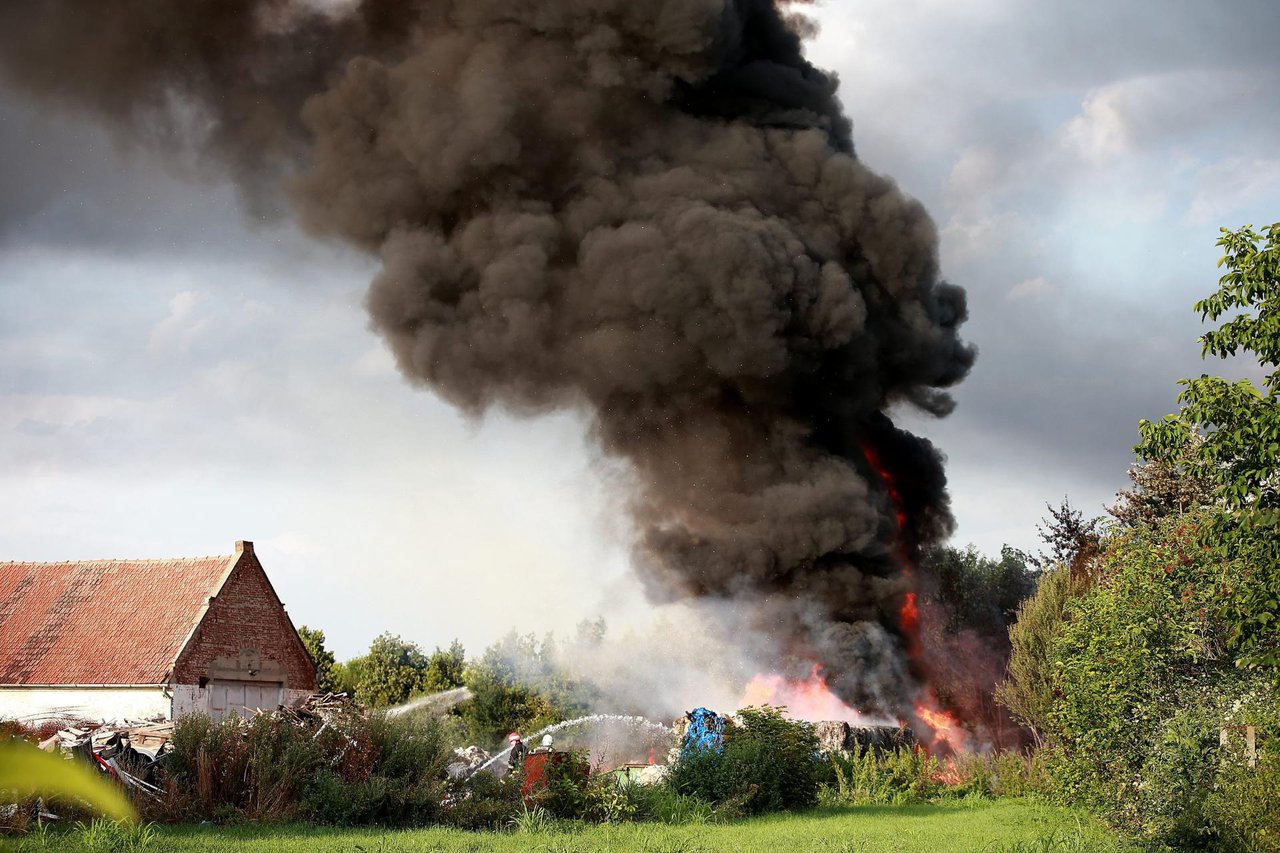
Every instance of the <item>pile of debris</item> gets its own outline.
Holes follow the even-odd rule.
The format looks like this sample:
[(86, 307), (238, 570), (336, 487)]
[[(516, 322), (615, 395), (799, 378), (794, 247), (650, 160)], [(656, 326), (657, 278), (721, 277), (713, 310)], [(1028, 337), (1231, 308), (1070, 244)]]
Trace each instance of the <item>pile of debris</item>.
[(857, 758), (864, 757), (870, 750), (878, 758), (892, 752), (912, 749), (917, 742), (912, 730), (905, 726), (854, 726), (842, 721), (823, 721), (815, 724), (815, 730), (822, 753), (840, 753)]
[(491, 754), (475, 745), (464, 748), (454, 748), (454, 757), (447, 766), (446, 773), (449, 779), (456, 780), (464, 780), (469, 778), (492, 758)]
[(123, 720), (115, 723), (86, 727), (71, 727), (57, 732), (39, 744), (39, 748), (46, 751), (63, 753), (72, 758), (78, 757), (96, 766), (101, 772), (127, 786), (154, 796), (160, 793), (155, 784), (155, 770), (162, 760), (173, 748), (171, 743), (174, 725), (171, 721), (133, 721)]
[(336, 718), (349, 713), (362, 711), (361, 707), (345, 692), (337, 693), (328, 692), (323, 694), (316, 693), (290, 705), (280, 707), (278, 711), (262, 711), (258, 713), (273, 713), (280, 719), (300, 725), (307, 725), (315, 722), (330, 723)]
[[(159, 793), (156, 783), (156, 770), (166, 755), (172, 752), (173, 721), (118, 721), (110, 723), (69, 727), (58, 731), (38, 745), (43, 750), (63, 753), (69, 758), (80, 758), (96, 766), (105, 774), (130, 787), (155, 795)], [(270, 710), (257, 710), (257, 715), (269, 715), (278, 720), (298, 726), (318, 725), (322, 730), (344, 715), (362, 710), (346, 693), (316, 693), (289, 705)]]

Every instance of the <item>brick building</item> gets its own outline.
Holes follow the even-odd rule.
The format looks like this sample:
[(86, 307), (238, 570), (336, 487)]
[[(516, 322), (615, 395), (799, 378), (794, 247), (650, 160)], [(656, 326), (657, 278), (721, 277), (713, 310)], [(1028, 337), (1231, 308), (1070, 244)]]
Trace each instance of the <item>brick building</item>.
[(295, 701), (316, 690), (316, 670), (249, 542), (240, 541), (230, 556), (158, 560), (114, 560), (54, 563), (0, 563), (0, 720), (166, 718), (201, 711), (216, 717)]

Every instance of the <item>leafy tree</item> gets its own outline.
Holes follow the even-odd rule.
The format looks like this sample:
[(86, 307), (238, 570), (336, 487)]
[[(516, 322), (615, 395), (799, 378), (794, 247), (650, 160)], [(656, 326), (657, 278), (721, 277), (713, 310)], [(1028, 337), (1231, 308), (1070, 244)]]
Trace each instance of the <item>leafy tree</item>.
[(607, 624), (603, 617), (598, 617), (593, 620), (583, 620), (576, 627), (576, 644), (583, 647), (590, 648), (599, 647), (603, 642), (607, 632)]
[(1118, 492), (1116, 502), (1107, 510), (1123, 526), (1153, 525), (1165, 518), (1212, 506), (1214, 502), (1214, 487), (1212, 482), (1196, 473), (1189, 463), (1203, 439), (1195, 432), (1179, 460), (1152, 459), (1140, 462), (1130, 468), (1128, 474), (1133, 487)]
[(996, 699), (1012, 712), (1019, 721), (1030, 729), (1038, 742), (1042, 743), (1055, 702), (1054, 665), (1051, 657), (1054, 641), (1062, 629), (1064, 609), (1069, 599), (1079, 594), (1082, 588), (1066, 567), (1059, 565), (1044, 572), (1035, 593), (1018, 607), (1016, 621), (1009, 631), (1011, 649), (1006, 679), (996, 690)]
[[(561, 663), (562, 655), (553, 635), (549, 634), (540, 641), (533, 634), (521, 635), (513, 631), (487, 648), (482, 656), (468, 668), (465, 680), (474, 695), (460, 710), (476, 742), (495, 742), (514, 728), (528, 735), (541, 727), (561, 720), (585, 714), (599, 697), (593, 687), (566, 670)], [(579, 634), (587, 633), (589, 638), (590, 631), (579, 626)]]
[(1194, 305), (1204, 320), (1223, 323), (1200, 338), (1203, 356), (1230, 357), (1248, 354), (1265, 372), (1260, 388), (1247, 379), (1232, 381), (1207, 374), (1180, 381), (1179, 411), (1158, 421), (1140, 422), (1141, 441), (1135, 449), (1141, 459), (1180, 466), (1196, 478), (1212, 484), (1214, 498), (1221, 510), (1204, 531), (1204, 541), (1224, 560), (1247, 560), (1250, 569), (1230, 591), (1230, 604), (1223, 608), (1232, 652), (1242, 666), (1280, 670), (1280, 383), (1280, 231), (1280, 222), (1257, 232), (1250, 225), (1235, 231), (1224, 229), (1217, 245), (1225, 250), (1218, 267), (1227, 269), (1214, 293)]
[(1049, 649), (1054, 699), (1043, 723), (1052, 751), (1051, 772), (1064, 793), (1119, 826), (1181, 849), (1209, 829), (1201, 809), (1223, 763), (1218, 748), (1218, 731), (1230, 706), (1251, 687), (1224, 654), (1223, 611), (1213, 605), (1221, 594), (1221, 585), (1241, 564), (1234, 564), (1225, 571), (1214, 554), (1201, 544), (1200, 527), (1209, 520), (1203, 514), (1167, 519), (1155, 527), (1134, 527), (1117, 534), (1100, 561), (1100, 581), (1082, 595), (1068, 600)]
[(334, 663), (329, 672), (328, 678), (334, 692), (343, 692), (356, 699), (360, 685), (364, 677), (367, 663), (367, 656), (359, 656), (343, 662)]
[(422, 688), (429, 693), (433, 693), (457, 688), (465, 685), (465, 671), (466, 667), (465, 650), (461, 643), (455, 639), (447, 649), (437, 648), (427, 659)]
[(526, 734), (556, 721), (558, 716), (547, 700), (530, 687), (516, 682), (510, 677), (481, 661), (468, 671), (467, 686), (472, 691), (472, 698), (462, 706), (461, 712), (471, 737), (476, 743), (497, 744), (506, 733), (513, 730), (522, 731)]
[(1059, 508), (1046, 504), (1049, 515), (1037, 528), (1043, 541), (1050, 547), (1049, 553), (1040, 555), (1042, 565), (1060, 564), (1068, 567), (1073, 577), (1080, 579), (1088, 577), (1093, 569), (1093, 563), (1100, 553), (1102, 542), (1101, 519), (1085, 519), (1082, 512), (1072, 507), (1065, 496)]
[(356, 695), (358, 700), (372, 707), (385, 707), (400, 704), (426, 689), (427, 658), (418, 645), (404, 640), (397, 635), (385, 633), (374, 639), (363, 663), (363, 670), (357, 684)]
[(326, 635), (323, 631), (303, 625), (296, 629), (316, 669), (318, 689), (322, 692), (334, 691), (334, 685), (331, 676), (331, 672), (336, 662), (335, 655), (325, 647)]
[(938, 596), (948, 612), (950, 631), (969, 629), (985, 636), (1003, 639), (1020, 603), (1035, 591), (1037, 574), (1026, 554), (1008, 545), (1003, 546), (999, 560), (988, 558), (971, 545), (962, 550), (948, 546), (936, 546), (925, 553), (921, 562), (921, 570), (936, 579)]

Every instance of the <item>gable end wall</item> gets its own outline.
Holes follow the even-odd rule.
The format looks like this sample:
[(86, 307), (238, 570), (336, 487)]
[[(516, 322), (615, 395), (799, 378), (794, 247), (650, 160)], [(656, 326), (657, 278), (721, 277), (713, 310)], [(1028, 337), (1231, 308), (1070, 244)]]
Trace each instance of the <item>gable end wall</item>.
[(316, 691), (315, 670), (287, 614), (280, 604), (255, 554), (243, 553), (176, 662), (170, 681), (173, 686), (173, 716), (204, 711), (208, 709), (208, 690), (199, 686), (201, 679), (226, 678), (284, 682), (286, 703)]

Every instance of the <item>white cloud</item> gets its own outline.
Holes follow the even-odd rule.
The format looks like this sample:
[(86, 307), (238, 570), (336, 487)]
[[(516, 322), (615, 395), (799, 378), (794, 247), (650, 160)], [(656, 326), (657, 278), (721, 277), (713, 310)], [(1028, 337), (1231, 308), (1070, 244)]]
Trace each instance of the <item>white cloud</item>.
[(207, 295), (189, 289), (177, 293), (169, 300), (169, 310), (167, 316), (154, 327), (149, 337), (148, 350), (154, 354), (179, 354), (187, 352), (196, 338), (209, 326), (210, 318), (207, 313), (202, 313), (198, 310), (207, 302)]
[(1038, 276), (1018, 282), (1008, 291), (1007, 298), (1011, 300), (1021, 300), (1038, 299), (1050, 296), (1056, 291), (1055, 287), (1043, 277)]
[(1127, 82), (1105, 86), (1090, 92), (1082, 104), (1080, 113), (1063, 128), (1063, 144), (1092, 166), (1105, 166), (1130, 153), (1134, 145), (1131, 118), (1131, 83)]

